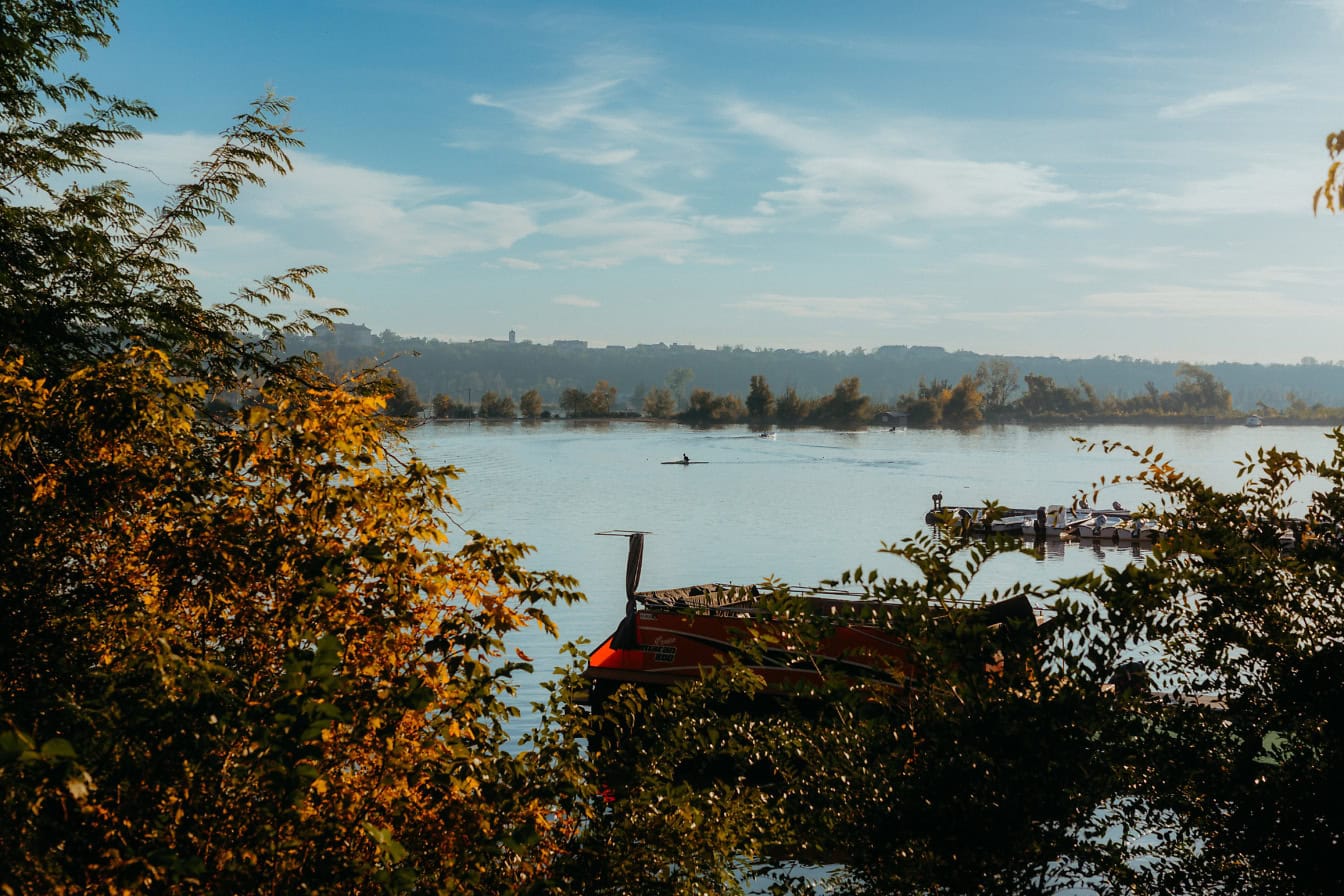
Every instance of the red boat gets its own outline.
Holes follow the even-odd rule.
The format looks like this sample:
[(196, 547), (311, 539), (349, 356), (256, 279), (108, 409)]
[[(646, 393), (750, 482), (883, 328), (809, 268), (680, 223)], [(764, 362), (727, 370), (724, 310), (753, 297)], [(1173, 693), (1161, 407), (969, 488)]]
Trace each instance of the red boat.
[[(644, 533), (620, 532), (629, 538), (626, 584), (627, 611), (617, 630), (590, 654), (585, 676), (593, 682), (594, 703), (623, 683), (657, 687), (700, 677), (703, 669), (716, 666), (735, 656), (765, 681), (767, 693), (780, 692), (835, 672), (902, 685), (912, 670), (907, 649), (895, 633), (869, 622), (882, 605), (860, 600), (858, 595), (827, 589), (795, 590), (802, 612), (821, 618), (834, 617), (837, 624), (828, 628), (816, 649), (805, 653), (788, 649), (788, 620), (765, 612), (761, 606), (764, 593), (759, 587), (713, 584), (649, 591), (637, 591), (642, 564)], [(977, 607), (988, 625), (1018, 619), (1035, 623), (1034, 609), (1024, 596)], [(861, 609), (870, 615), (865, 623)]]

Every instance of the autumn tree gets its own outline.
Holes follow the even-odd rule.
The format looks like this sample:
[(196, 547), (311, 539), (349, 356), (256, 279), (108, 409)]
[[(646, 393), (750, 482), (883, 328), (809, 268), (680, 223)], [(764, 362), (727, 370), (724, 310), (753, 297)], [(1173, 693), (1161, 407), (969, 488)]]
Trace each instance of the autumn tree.
[(424, 406), (419, 399), (415, 385), (394, 369), (389, 369), (377, 381), (379, 387), (386, 390), (384, 413), (394, 417), (405, 418), (416, 417), (422, 413)]
[(670, 389), (655, 387), (647, 392), (644, 399), (642, 409), (644, 416), (660, 419), (672, 418), (676, 413), (677, 402), (674, 394)]
[(1028, 373), (1024, 378), (1026, 385), (1026, 393), (1015, 403), (1016, 407), (1031, 416), (1060, 416), (1076, 414), (1088, 409), (1088, 403), (1078, 389), (1057, 384), (1052, 377)]
[(831, 395), (825, 396), (813, 406), (809, 415), (809, 422), (825, 425), (847, 426), (865, 424), (869, 422), (872, 415), (870, 399), (862, 393), (859, 377), (846, 377), (835, 386)]
[(741, 422), (747, 418), (747, 407), (738, 396), (730, 394), (724, 395), (716, 395), (709, 390), (695, 389), (691, 394), (688, 407), (678, 415), (678, 419), (684, 422), (700, 425), (723, 424)]
[(768, 419), (774, 411), (775, 404), (773, 395), (763, 375), (752, 375), (750, 382), (750, 387), (746, 405), (749, 416), (754, 420), (762, 421)]
[(915, 392), (901, 397), (899, 404), (908, 414), (909, 423), (914, 426), (937, 426), (942, 423), (943, 411), (951, 398), (952, 391), (949, 383), (941, 378), (928, 383), (921, 377)]
[(980, 363), (975, 374), (976, 386), (983, 396), (985, 410), (991, 414), (1001, 412), (1008, 407), (1019, 388), (1019, 376), (1016, 366), (1006, 358), (996, 357)]
[(944, 422), (954, 426), (970, 426), (980, 423), (983, 418), (984, 397), (979, 390), (976, 378), (966, 374), (951, 390), (943, 407), (941, 416)]
[(1183, 362), (1177, 369), (1177, 385), (1174, 394), (1175, 402), (1182, 412), (1204, 414), (1229, 414), (1232, 410), (1232, 401), (1231, 394), (1213, 374), (1203, 368)]
[(687, 401), (687, 390), (690, 383), (694, 378), (694, 371), (689, 368), (675, 368), (668, 373), (666, 380), (667, 388), (671, 391), (680, 407)]
[(780, 425), (789, 426), (801, 425), (808, 417), (812, 408), (812, 403), (798, 395), (794, 387), (790, 386), (785, 389), (785, 394), (777, 400), (775, 411), (777, 421)]
[(1312, 207), (1314, 213), (1318, 212), (1322, 201), (1332, 214), (1344, 210), (1344, 179), (1339, 173), (1341, 161), (1339, 157), (1344, 154), (1344, 130), (1327, 134), (1325, 141), (1327, 152), (1332, 160), (1322, 184), (1314, 193)]
[[(229, 203), (245, 188), (288, 170), (295, 139), (286, 99), (265, 95), (223, 132), (217, 147), (155, 213), (142, 212), (122, 182), (73, 185), (99, 175), (149, 107), (98, 93), (89, 82), (56, 66), (109, 39), (115, 27), (111, 2), (2, 2), (0, 68), (0, 467), (0, 784), (0, 890), (7, 892), (381, 892), (444, 888), (460, 892), (520, 891), (539, 884), (589, 810), (583, 760), (572, 737), (539, 729), (532, 745), (507, 742), (513, 676), (529, 664), (506, 650), (506, 636), (526, 624), (551, 628), (543, 609), (576, 596), (569, 578), (524, 568), (525, 547), (474, 533), (449, 550), (452, 468), (433, 468), (409, 456), (376, 373), (333, 382), (311, 359), (285, 356), (283, 338), (328, 319), (316, 314), (276, 315), (265, 306), (307, 289), (316, 268), (297, 268), (240, 288), (233, 303), (207, 306), (181, 260), (210, 221), (230, 221)], [(236, 396), (243, 411), (220, 411), (219, 396)]]
[(599, 380), (588, 397), (587, 406), (588, 415), (597, 417), (610, 416), (612, 412), (617, 392), (616, 388), (605, 380)]
[(512, 397), (490, 391), (482, 394), (479, 407), (479, 417), (487, 419), (513, 419), (516, 415), (516, 408)]
[(521, 395), (519, 402), (519, 411), (525, 419), (536, 419), (541, 417), (543, 409), (542, 397), (537, 389), (529, 389)]

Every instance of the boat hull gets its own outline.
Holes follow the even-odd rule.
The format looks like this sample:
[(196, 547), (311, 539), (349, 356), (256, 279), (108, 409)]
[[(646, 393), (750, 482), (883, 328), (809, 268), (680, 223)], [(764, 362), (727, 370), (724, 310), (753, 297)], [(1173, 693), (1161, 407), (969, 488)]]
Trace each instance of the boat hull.
[(704, 670), (725, 664), (734, 658), (763, 679), (767, 691), (782, 691), (811, 682), (818, 682), (827, 674), (839, 671), (846, 675), (898, 683), (909, 673), (908, 654), (896, 638), (890, 633), (865, 625), (841, 625), (822, 639), (815, 654), (806, 655), (775, 646), (751, 649), (747, 644), (786, 643), (789, 637), (787, 624), (764, 622), (748, 611), (665, 609), (641, 609), (634, 615), (635, 647), (623, 649), (614, 646), (615, 633), (590, 654), (586, 676), (593, 681), (663, 686), (700, 678)]

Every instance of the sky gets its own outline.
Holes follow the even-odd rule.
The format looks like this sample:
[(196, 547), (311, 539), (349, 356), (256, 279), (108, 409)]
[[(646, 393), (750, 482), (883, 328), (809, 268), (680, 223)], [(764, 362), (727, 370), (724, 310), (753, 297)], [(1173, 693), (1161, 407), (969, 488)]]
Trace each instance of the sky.
[(127, 0), (119, 11), (120, 34), (78, 66), (102, 91), (145, 100), (160, 113), (139, 142), (116, 148), (108, 174), (129, 181), (142, 204), (153, 206), (214, 144), (218, 132), (268, 88), (295, 99), (290, 121), (303, 132), (294, 172), (242, 197), (235, 226), (212, 228), (189, 264), (210, 299), (294, 265), (324, 264), (314, 306), (347, 308), (349, 322), (435, 339), (585, 339), (592, 345), (658, 343), (828, 350), (923, 344), (990, 354), (1295, 363), (1305, 357), (1344, 363), (1344, 216), (1312, 215), (1311, 199), (1329, 164), (1323, 138), (1344, 125), (1340, 88), (1344, 0), (1017, 0), (1013, 2), (716, 2), (457, 3), (426, 0), (290, 2)]

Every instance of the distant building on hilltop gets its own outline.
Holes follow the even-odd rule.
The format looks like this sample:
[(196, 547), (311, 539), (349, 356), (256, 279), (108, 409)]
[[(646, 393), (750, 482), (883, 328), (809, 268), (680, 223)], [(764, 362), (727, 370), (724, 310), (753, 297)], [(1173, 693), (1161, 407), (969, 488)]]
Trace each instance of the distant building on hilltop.
[(558, 348), (587, 349), (588, 345), (587, 340), (553, 340), (552, 346)]
[(374, 335), (368, 327), (358, 324), (348, 324), (336, 323), (332, 329), (321, 327), (315, 328), (309, 340), (320, 350), (343, 348), (367, 348), (373, 345)]

